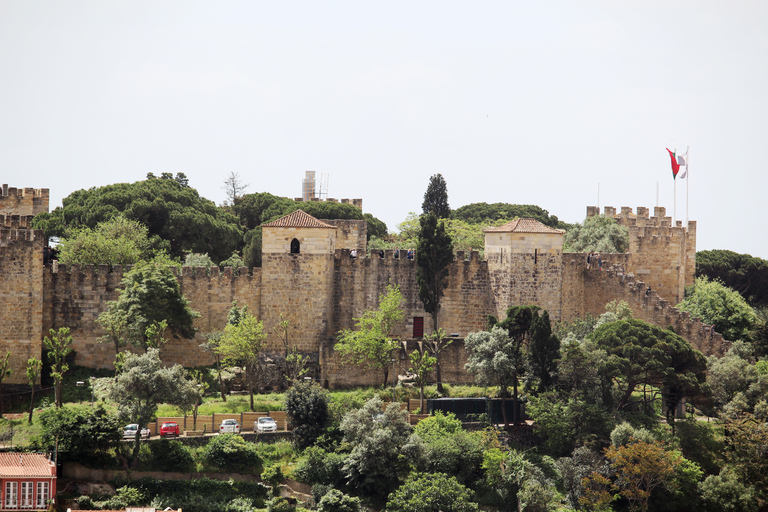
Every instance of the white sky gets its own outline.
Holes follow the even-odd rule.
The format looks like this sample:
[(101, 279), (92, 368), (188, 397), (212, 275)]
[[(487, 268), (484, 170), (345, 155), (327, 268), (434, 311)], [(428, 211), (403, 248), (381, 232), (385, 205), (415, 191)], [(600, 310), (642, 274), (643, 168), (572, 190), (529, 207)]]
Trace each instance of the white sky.
[[(537, 204), (567, 222), (582, 221), (588, 204), (601, 206), (656, 206), (656, 185), (660, 183), (660, 205), (673, 211), (673, 183), (666, 147), (691, 150), (690, 219), (698, 221), (698, 249), (728, 249), (768, 259), (765, 146), (768, 135), (768, 2), (760, 1), (391, 1), (72, 1), (0, 0), (0, 181), (18, 187), (50, 188), (52, 209), (75, 189), (143, 179), (148, 172), (184, 172), (200, 194), (220, 204), (225, 198), (222, 183), (230, 171), (238, 172), (252, 191), (297, 198), (306, 169), (329, 174), (330, 198), (363, 198), (364, 210), (385, 221), (391, 231), (412, 211), (419, 211), (430, 175), (443, 173), (453, 209), (473, 202)], [(677, 186), (677, 219), (685, 219), (685, 180)]]

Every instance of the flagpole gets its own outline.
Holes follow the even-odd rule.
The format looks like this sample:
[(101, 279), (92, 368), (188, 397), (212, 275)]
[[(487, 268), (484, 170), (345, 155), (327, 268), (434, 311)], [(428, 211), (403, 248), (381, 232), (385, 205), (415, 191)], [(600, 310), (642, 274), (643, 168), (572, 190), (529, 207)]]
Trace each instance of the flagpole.
[[(674, 183), (673, 192), (673, 221), (672, 226), (676, 225), (676, 174), (673, 172), (673, 179)], [(676, 155), (677, 151), (675, 147), (674, 154), (673, 152), (675, 161), (676, 159)], [(674, 171), (675, 170), (673, 166), (673, 171)]]
[(687, 230), (689, 219), (689, 212), (688, 208), (689, 200), (689, 192), (690, 170), (689, 147), (687, 147), (686, 156), (686, 221), (685, 226)]

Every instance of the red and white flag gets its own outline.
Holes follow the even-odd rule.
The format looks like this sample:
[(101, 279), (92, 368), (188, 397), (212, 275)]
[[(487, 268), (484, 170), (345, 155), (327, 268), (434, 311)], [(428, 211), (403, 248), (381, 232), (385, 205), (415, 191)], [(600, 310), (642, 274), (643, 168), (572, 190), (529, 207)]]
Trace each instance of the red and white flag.
[(673, 175), (673, 179), (677, 179), (681, 166), (686, 168), (680, 176), (681, 180), (685, 178), (687, 173), (687, 153), (685, 156), (681, 155), (676, 155), (676, 153), (666, 148), (669, 154), (671, 160), (671, 164)]

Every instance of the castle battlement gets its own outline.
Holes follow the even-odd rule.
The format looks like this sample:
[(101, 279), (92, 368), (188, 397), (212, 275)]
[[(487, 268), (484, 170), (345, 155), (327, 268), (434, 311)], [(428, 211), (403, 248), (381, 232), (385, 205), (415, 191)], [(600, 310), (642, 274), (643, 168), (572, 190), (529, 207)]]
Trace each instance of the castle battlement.
[(35, 217), (32, 215), (8, 215), (0, 214), (0, 227), (3, 227), (15, 229), (32, 229), (32, 219)]
[[(123, 277), (132, 269), (134, 265), (113, 265), (111, 271), (109, 265), (103, 264), (97, 265), (59, 264), (51, 268), (51, 274), (57, 274), (62, 278), (78, 282), (109, 277), (112, 280), (122, 281)], [(175, 276), (188, 281), (201, 281), (205, 280), (217, 282), (221, 279), (233, 281), (237, 280), (248, 281), (253, 278), (246, 267), (239, 267), (236, 273), (232, 267), (225, 267), (222, 271), (217, 265), (210, 268), (204, 267), (193, 267), (185, 266), (180, 269), (174, 265), (169, 268)]]
[[(361, 210), (363, 209), (363, 201), (361, 198), (357, 198), (353, 199), (345, 198), (338, 200), (334, 198), (327, 198), (324, 200), (319, 197), (313, 197), (309, 199), (309, 202), (325, 202), (347, 204), (351, 204), (355, 206)], [(302, 202), (305, 200), (301, 197), (297, 197), (293, 199), (298, 202)]]
[(23, 228), (7, 227), (3, 225), (0, 229), (0, 246), (6, 246), (18, 242), (32, 242), (41, 238), (42, 238), (42, 230), (32, 230)]
[[(631, 207), (622, 206), (618, 212), (616, 208), (612, 206), (605, 206), (603, 209), (603, 215), (614, 219), (621, 225), (629, 227), (670, 227), (683, 228), (683, 221), (678, 220), (674, 225), (671, 217), (667, 215), (666, 207), (653, 207), (653, 216), (649, 216), (650, 212), (649, 208), (645, 207), (637, 207), (634, 213)], [(599, 206), (587, 206), (587, 217), (592, 217), (601, 215)], [(689, 221), (687, 228), (695, 228), (695, 221)]]
[(43, 212), (48, 212), (49, 204), (49, 189), (40, 189), (26, 188), (20, 189), (3, 184), (0, 193), (0, 213), (7, 215), (26, 216), (33, 216)]

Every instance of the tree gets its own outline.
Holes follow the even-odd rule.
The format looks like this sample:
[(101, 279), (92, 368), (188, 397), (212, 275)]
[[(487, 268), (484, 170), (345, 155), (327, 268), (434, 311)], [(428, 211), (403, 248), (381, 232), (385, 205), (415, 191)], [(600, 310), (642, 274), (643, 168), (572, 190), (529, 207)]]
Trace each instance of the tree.
[(678, 452), (666, 451), (660, 442), (647, 443), (643, 442), (636, 442), (618, 447), (613, 446), (606, 448), (605, 453), (617, 478), (614, 488), (625, 498), (630, 502), (630, 510), (647, 511), (649, 500), (654, 490), (668, 482), (673, 481), (676, 467), (683, 463), (684, 459)]
[(170, 244), (170, 256), (178, 258), (185, 252), (209, 253), (214, 261), (220, 261), (228, 257), (240, 246), (243, 234), (236, 217), (219, 208), (211, 201), (200, 197), (196, 190), (185, 185), (185, 178), (174, 179), (170, 172), (160, 178), (150, 176), (145, 180), (132, 183), (121, 183), (74, 192), (63, 200), (63, 205), (52, 212), (38, 214), (33, 221), (34, 229), (43, 229), (46, 237), (55, 236), (66, 237), (72, 229), (96, 227), (99, 223), (120, 216), (130, 220), (139, 222), (147, 227), (149, 237), (157, 236)]
[(330, 489), (320, 500), (318, 504), (318, 512), (358, 512), (362, 510), (362, 507), (360, 498), (347, 495), (336, 489)]
[(428, 377), (434, 366), (436, 361), (436, 358), (429, 356), (428, 352), (424, 348), (413, 351), (410, 355), (411, 366), (408, 370), (415, 375), (414, 383), (419, 387), (420, 393), (420, 413), (424, 415), (424, 388), (427, 382)]
[(387, 512), (474, 512), (478, 511), (478, 505), (472, 501), (472, 491), (457, 481), (455, 477), (449, 477), (441, 473), (429, 474), (422, 474), (413, 475), (409, 480), (390, 495), (386, 507)]
[(219, 345), (223, 336), (223, 331), (215, 331), (202, 335), (207, 341), (199, 345), (204, 351), (213, 355), (216, 361), (217, 379), (219, 382), (219, 391), (223, 402), (226, 402), (226, 392), (224, 382), (222, 376), (221, 359), (221, 355), (218, 350)]
[[(668, 413), (673, 411), (683, 396), (694, 397), (702, 394), (706, 370), (706, 361), (703, 355), (692, 347), (689, 343), (670, 330), (664, 330), (640, 320), (633, 319), (617, 321), (601, 325), (592, 333), (591, 338), (598, 346), (606, 351), (607, 357), (600, 370), (612, 378), (618, 390), (617, 410), (625, 410), (638, 401), (649, 408), (655, 394), (649, 392), (653, 387), (666, 389)], [(643, 393), (641, 397), (634, 399), (634, 393), (639, 387)]]
[(118, 403), (118, 418), (124, 422), (140, 424), (134, 442), (133, 456), (134, 464), (137, 464), (140, 444), (140, 431), (155, 415), (159, 402), (180, 405), (188, 402), (190, 397), (196, 393), (194, 385), (188, 378), (187, 372), (179, 364), (172, 367), (163, 367), (159, 355), (159, 349), (149, 348), (145, 354), (139, 355), (128, 353), (121, 372), (115, 377), (115, 381), (109, 392), (109, 398)]
[(407, 419), (407, 412), (400, 409), (399, 405), (392, 403), (382, 413), (382, 401), (377, 396), (367, 402), (362, 408), (346, 413), (339, 428), (344, 432), (344, 439), (353, 448), (344, 463), (343, 470), (349, 483), (360, 492), (367, 495), (385, 498), (397, 485), (399, 477), (406, 469), (409, 451), (406, 447), (412, 430)]
[[(438, 332), (439, 327), (438, 320), (441, 299), (447, 285), (448, 267), (453, 259), (452, 239), (445, 233), (444, 223), (437, 224), (437, 216), (433, 213), (427, 213), (420, 218), (420, 229), (416, 255), (417, 272), (416, 277), (419, 288), (419, 298), (423, 304), (425, 312), (431, 315), (433, 332)], [(439, 356), (439, 352), (436, 352), (436, 374), (438, 386), (438, 390), (442, 392), (442, 385)]]
[(27, 378), (31, 388), (31, 393), (28, 423), (32, 424), (34, 405), (35, 386), (40, 375), (42, 367), (42, 361), (34, 357), (28, 359), (26, 372)]
[(293, 437), (296, 445), (301, 449), (311, 446), (319, 436), (329, 418), (328, 404), (329, 400), (327, 392), (315, 383), (308, 383), (298, 382), (286, 392), (285, 403), (285, 409), (293, 429)]
[(245, 191), (250, 185), (243, 182), (238, 173), (232, 170), (224, 182), (224, 189), (227, 196), (229, 205), (235, 205), (239, 202)]
[(552, 386), (556, 378), (557, 362), (560, 358), (560, 341), (557, 336), (552, 334), (548, 313), (545, 309), (541, 316), (534, 316), (531, 328), (531, 333), (528, 354), (528, 362), (531, 370), (530, 377), (537, 382), (538, 392), (542, 392)]
[(711, 281), (705, 277), (698, 277), (695, 282), (693, 292), (684, 301), (677, 305), (678, 310), (690, 312), (692, 317), (699, 317), (705, 323), (713, 324), (717, 332), (721, 332), (725, 339), (750, 341), (750, 332), (757, 319), (754, 311), (747, 303), (741, 295), (717, 281)]
[(728, 287), (736, 291), (754, 307), (768, 305), (768, 261), (748, 254), (740, 254), (726, 250), (712, 250), (696, 252), (696, 277), (706, 277), (711, 281), (719, 281)]
[(215, 264), (208, 255), (207, 253), (203, 254), (197, 253), (188, 253), (185, 257), (184, 266), (193, 267), (204, 267), (208, 269), (213, 266), (215, 266)]
[(170, 250), (170, 243), (156, 236), (150, 237), (146, 226), (137, 221), (130, 220), (122, 216), (117, 216), (102, 222), (93, 227), (73, 228), (69, 230), (66, 237), (61, 239), (59, 249), (59, 262), (65, 264), (107, 264), (111, 268), (115, 265), (127, 265), (150, 259), (157, 254), (162, 254)]
[(445, 219), (450, 217), (451, 211), (448, 202), (447, 187), (445, 179), (439, 173), (430, 177), (430, 181), (427, 189), (425, 193), (422, 208), (424, 214), (433, 213), (438, 219)]
[(612, 218), (598, 215), (586, 218), (582, 224), (576, 224), (566, 232), (563, 242), (563, 250), (569, 252), (623, 253), (629, 249), (629, 231), (627, 227), (619, 224)]
[(120, 426), (116, 417), (108, 412), (100, 405), (93, 409), (86, 407), (74, 405), (68, 405), (62, 408), (46, 408), (40, 413), (39, 420), (41, 427), (40, 436), (35, 442), (42, 451), (51, 452), (57, 451), (63, 459), (68, 460), (83, 462), (101, 453), (105, 453), (108, 449), (118, 443), (121, 435)]
[(203, 454), (206, 463), (219, 469), (224, 470), (247, 474), (261, 474), (263, 462), (255, 444), (248, 442), (239, 435), (228, 433), (215, 436), (205, 447)]
[[(508, 387), (512, 384), (522, 363), (516, 352), (516, 341), (510, 337), (507, 331), (498, 326), (494, 326), (490, 331), (482, 331), (468, 334), (465, 339), (465, 347), (468, 353), (468, 360), (465, 367), (470, 374), (474, 375), (476, 381), (482, 385), (499, 385), (502, 398), (505, 402), (508, 395)], [(506, 415), (506, 404), (502, 403), (502, 409), (505, 425), (509, 425)]]
[[(118, 339), (116, 333), (121, 332), (120, 322), (125, 321), (125, 331), (128, 338), (138, 347), (147, 348), (151, 343), (158, 344), (158, 329), (162, 330), (162, 322), (166, 322), (167, 329), (174, 337), (190, 338), (194, 337), (193, 319), (200, 316), (189, 307), (189, 302), (182, 294), (176, 277), (167, 266), (154, 262), (146, 262), (138, 265), (125, 275), (122, 283), (123, 289), (116, 301), (110, 301), (100, 323), (107, 325), (108, 337)], [(120, 345), (115, 341), (116, 350)]]
[(106, 311), (102, 312), (96, 319), (96, 323), (105, 331), (105, 335), (101, 336), (96, 340), (100, 343), (113, 343), (116, 355), (125, 347), (127, 343), (129, 324), (128, 312), (123, 309), (119, 309), (112, 306), (113, 302), (109, 302)]
[(54, 380), (55, 396), (56, 407), (62, 408), (62, 392), (61, 388), (64, 374), (69, 368), (65, 361), (66, 356), (73, 351), (72, 345), (73, 341), (69, 327), (62, 327), (57, 330), (50, 329), (50, 339), (47, 335), (42, 342), (47, 352), (48, 359), (51, 363), (51, 376)]
[(241, 365), (244, 371), (245, 384), (248, 388), (250, 397), (250, 409), (254, 410), (253, 390), (256, 384), (256, 375), (258, 363), (258, 356), (261, 351), (263, 342), (267, 336), (263, 331), (263, 323), (253, 316), (246, 306), (239, 309), (234, 301), (228, 316), (228, 322), (220, 342), (216, 349), (224, 361), (233, 364)]
[(385, 292), (379, 295), (379, 309), (365, 311), (362, 317), (354, 319), (356, 330), (344, 329), (339, 332), (338, 339), (334, 347), (342, 356), (349, 363), (383, 371), (384, 378), (383, 382), (386, 386), (388, 379), (388, 371), (393, 354), (398, 345), (397, 340), (390, 337), (390, 333), (395, 325), (403, 319), (403, 312), (401, 308), (402, 300), (402, 295), (398, 286), (388, 284)]
[(567, 229), (571, 226), (561, 221), (555, 215), (550, 215), (548, 211), (536, 205), (519, 205), (504, 203), (496, 203), (490, 204), (482, 202), (463, 206), (451, 212), (452, 219), (463, 221), (469, 224), (478, 225), (500, 225), (516, 218), (532, 218), (550, 227), (560, 229)]

